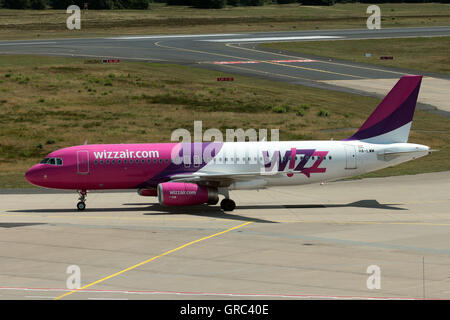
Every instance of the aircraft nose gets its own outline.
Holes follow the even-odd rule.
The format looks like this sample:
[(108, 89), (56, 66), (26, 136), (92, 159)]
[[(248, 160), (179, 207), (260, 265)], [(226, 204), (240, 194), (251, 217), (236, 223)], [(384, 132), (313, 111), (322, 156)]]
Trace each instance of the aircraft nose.
[(32, 184), (40, 186), (45, 178), (40, 165), (35, 165), (29, 169), (25, 174), (25, 178)]

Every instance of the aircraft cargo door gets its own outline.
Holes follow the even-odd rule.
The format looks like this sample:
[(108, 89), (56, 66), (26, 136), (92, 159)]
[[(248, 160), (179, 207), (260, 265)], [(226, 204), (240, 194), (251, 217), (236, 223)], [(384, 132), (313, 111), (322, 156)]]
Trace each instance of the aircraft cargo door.
[(356, 155), (356, 147), (354, 146), (345, 146), (346, 160), (346, 169), (355, 169), (357, 168)]
[(81, 151), (77, 151), (77, 174), (81, 175), (85, 175), (89, 174), (89, 155), (88, 151), (82, 150)]

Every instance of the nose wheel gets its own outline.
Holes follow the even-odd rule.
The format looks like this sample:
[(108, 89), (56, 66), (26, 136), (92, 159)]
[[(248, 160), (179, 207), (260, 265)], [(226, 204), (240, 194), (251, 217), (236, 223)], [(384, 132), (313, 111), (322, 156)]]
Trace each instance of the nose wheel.
[(85, 202), (80, 201), (80, 202), (77, 203), (77, 209), (80, 211), (84, 210), (86, 206)]
[(78, 211), (82, 211), (86, 208), (86, 204), (85, 203), (87, 195), (87, 191), (85, 190), (81, 190), (83, 191), (79, 191), (79, 202), (77, 203), (77, 207)]

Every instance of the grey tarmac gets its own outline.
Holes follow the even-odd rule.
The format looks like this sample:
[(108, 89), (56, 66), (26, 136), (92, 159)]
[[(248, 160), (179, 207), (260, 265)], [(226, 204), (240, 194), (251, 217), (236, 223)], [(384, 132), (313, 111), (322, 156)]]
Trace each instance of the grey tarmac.
[[(449, 272), (450, 268), (450, 171), (427, 174), (332, 182), (323, 184), (253, 191), (232, 191), (231, 196), (237, 203), (236, 211), (224, 213), (217, 206), (161, 207), (153, 197), (142, 197), (130, 192), (93, 192), (88, 195), (86, 212), (75, 211), (76, 193), (0, 194), (0, 299), (247, 299), (319, 299), (392, 298), (397, 299), (450, 298)], [(68, 268), (71, 264), (80, 267), (81, 291), (67, 289)], [(367, 282), (371, 274), (366, 272), (371, 265), (381, 269), (381, 289), (367, 289)]]

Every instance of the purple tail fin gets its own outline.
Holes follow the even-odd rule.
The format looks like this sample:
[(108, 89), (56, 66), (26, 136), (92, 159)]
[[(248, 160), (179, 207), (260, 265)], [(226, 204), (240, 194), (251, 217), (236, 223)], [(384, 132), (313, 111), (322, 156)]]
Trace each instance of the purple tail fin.
[(344, 140), (360, 140), (371, 143), (394, 143), (407, 142), (420, 87), (422, 76), (415, 76), (403, 76), (378, 106), (361, 127), (355, 134)]

